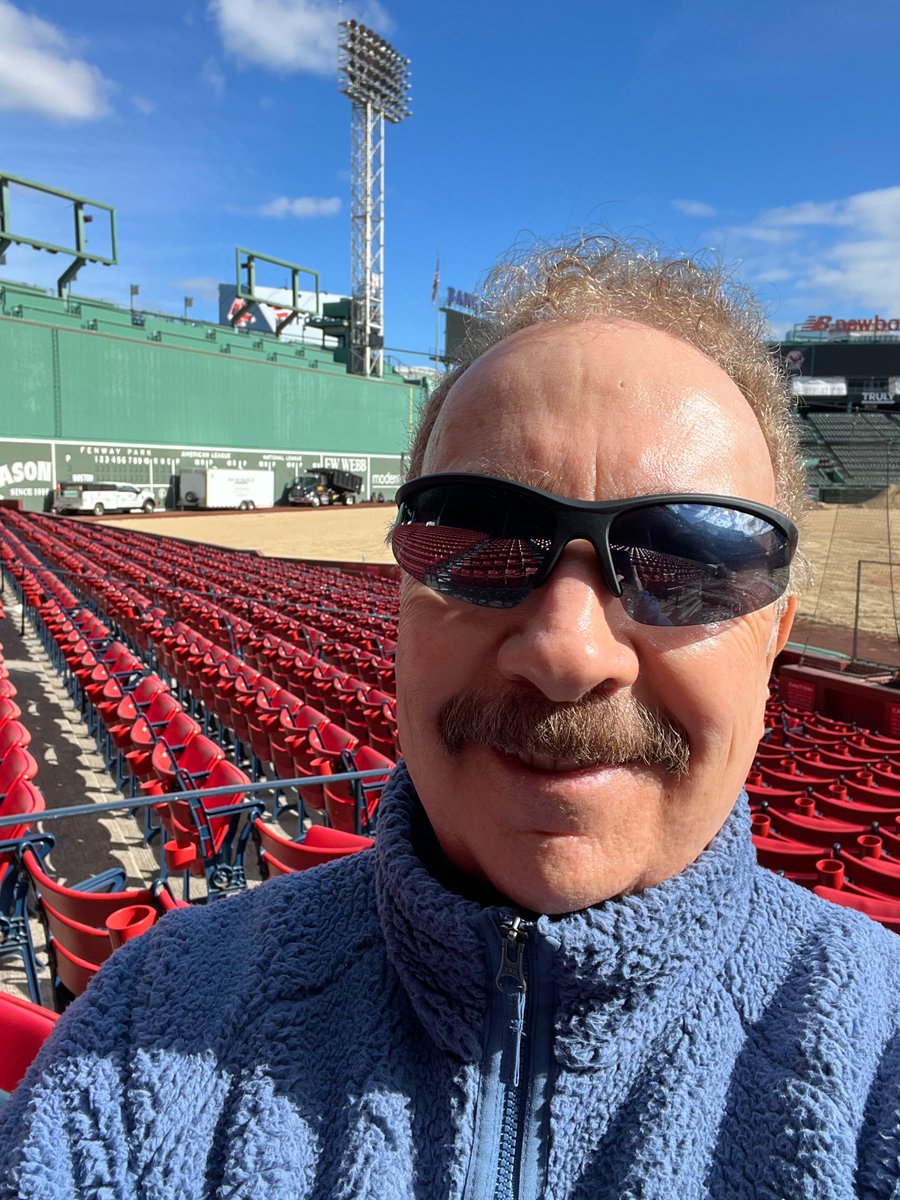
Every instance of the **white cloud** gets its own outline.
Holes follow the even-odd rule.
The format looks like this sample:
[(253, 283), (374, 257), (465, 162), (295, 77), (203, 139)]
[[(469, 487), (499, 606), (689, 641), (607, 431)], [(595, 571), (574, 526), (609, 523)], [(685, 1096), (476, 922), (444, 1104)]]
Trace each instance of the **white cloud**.
[(845, 210), (847, 201), (815, 202), (804, 201), (791, 206), (775, 208), (764, 211), (758, 219), (762, 223), (768, 226), (789, 227), (816, 226), (834, 226), (848, 223)]
[(730, 256), (737, 252), (743, 255), (745, 274), (758, 282), (779, 282), (782, 295), (793, 293), (791, 319), (803, 319), (800, 307), (811, 305), (823, 313), (843, 304), (860, 313), (900, 313), (900, 187), (889, 187), (827, 201), (804, 201), (793, 205), (766, 210), (747, 225), (722, 231), (725, 252)]
[(784, 282), (790, 280), (792, 276), (791, 272), (784, 268), (774, 267), (759, 271), (753, 275), (753, 282), (757, 284), (776, 283)]
[(754, 242), (776, 245), (783, 245), (796, 240), (801, 235), (789, 228), (773, 226), (761, 222), (730, 228), (727, 233), (732, 237), (742, 238)]
[(155, 112), (157, 107), (155, 102), (141, 95), (133, 95), (130, 100), (134, 106), (142, 115), (149, 116)]
[(366, 24), (382, 32), (390, 31), (391, 20), (377, 0), (365, 0), (348, 8), (340, 7), (337, 0), (210, 0), (209, 9), (215, 19), (225, 50), (235, 57), (277, 72), (305, 72), (327, 76), (335, 73), (338, 20), (356, 16)]
[(198, 276), (176, 280), (174, 286), (183, 290), (186, 295), (207, 300), (216, 300), (218, 296), (218, 280), (208, 276)]
[(342, 207), (340, 197), (302, 197), (290, 198), (282, 195), (259, 209), (259, 215), (266, 217), (281, 218), (291, 217), (296, 218), (306, 218), (337, 215)]
[(108, 113), (107, 93), (111, 85), (97, 68), (78, 57), (73, 43), (62, 30), (32, 14), (23, 12), (7, 0), (0, 0), (0, 111), (26, 112), (66, 120), (91, 120)]
[(673, 208), (685, 215), (694, 217), (705, 218), (713, 217), (717, 214), (717, 210), (711, 205), (705, 202), (701, 201), (686, 199), (676, 199), (671, 202)]

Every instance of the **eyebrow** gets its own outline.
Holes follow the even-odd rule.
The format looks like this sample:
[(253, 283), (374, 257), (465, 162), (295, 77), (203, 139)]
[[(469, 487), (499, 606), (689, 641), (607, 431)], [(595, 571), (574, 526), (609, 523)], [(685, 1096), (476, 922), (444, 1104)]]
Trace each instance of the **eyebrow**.
[(564, 484), (561, 476), (549, 470), (541, 470), (537, 468), (528, 468), (516, 470), (490, 459), (481, 458), (473, 468), (473, 472), (489, 475), (506, 482), (524, 485), (559, 494), (564, 493)]

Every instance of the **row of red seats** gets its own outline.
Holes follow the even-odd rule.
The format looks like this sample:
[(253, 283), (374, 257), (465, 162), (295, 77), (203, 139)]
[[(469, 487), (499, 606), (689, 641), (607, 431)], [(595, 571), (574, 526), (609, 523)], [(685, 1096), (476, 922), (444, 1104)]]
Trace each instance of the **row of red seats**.
[[(331, 717), (344, 715), (344, 709), (319, 709), (247, 663), (180, 623), (161, 628), (156, 643), (160, 666), (192, 694), (201, 697), (206, 711), (214, 714), (220, 723), (232, 731), (239, 745), (247, 746), (256, 766), (260, 764), (275, 781), (356, 770), (383, 768), (386, 777), (395, 764), (394, 760), (362, 741)], [(356, 822), (356, 799), (347, 783), (303, 788), (304, 807), (317, 819), (324, 814), (335, 828), (354, 833)], [(371, 690), (364, 691), (371, 715), (372, 729), (381, 734), (388, 733), (383, 710), (389, 699), (380, 695), (373, 701), (368, 699)], [(364, 829), (373, 818), (380, 791), (367, 786), (368, 800), (362, 814)], [(393, 750), (393, 738), (384, 748)], [(368, 724), (364, 730), (372, 741)], [(321, 664), (310, 673), (313, 678)]]
[[(135, 693), (109, 690), (117, 672), (112, 671), (98, 697), (99, 680), (94, 674), (88, 702), (98, 708), (101, 720), (111, 735), (129, 773), (138, 777), (146, 788), (174, 791), (187, 779), (205, 786), (227, 786), (228, 768), (215, 765), (224, 759), (224, 752), (207, 738), (195, 740), (200, 728), (172, 697), (156, 696), (163, 682), (142, 678)], [(175, 658), (165, 661), (170, 672), (225, 724), (236, 725), (243, 736), (250, 736), (249, 712), (260, 698), (270, 696), (275, 690), (271, 683), (221, 648), (208, 643), (186, 627), (163, 626), (163, 632), (174, 636)], [(312, 749), (299, 764), (296, 745), (291, 775), (382, 767), (387, 771), (394, 765), (386, 757), (364, 758), (364, 763), (319, 761), (320, 754), (333, 761), (343, 752), (355, 749), (353, 738), (336, 745), (327, 715), (318, 713), (308, 722), (306, 744), (312, 743)], [(345, 831), (352, 829), (353, 799), (346, 784), (336, 782), (324, 797), (325, 804)], [(185, 811), (180, 812), (180, 823), (171, 823), (167, 830), (179, 833), (177, 848), (171, 846), (169, 858), (185, 864)], [(227, 839), (224, 820), (214, 824), (213, 850), (219, 850)], [(155, 721), (148, 723), (139, 709), (145, 703), (156, 703)], [(213, 869), (221, 883), (220, 865), (206, 861), (202, 864), (207, 877)], [(193, 661), (196, 671), (183, 676), (178, 664)], [(293, 696), (284, 697), (288, 704), (279, 706), (296, 711), (300, 706)], [(230, 700), (236, 690), (242, 702), (237, 715)], [(101, 621), (95, 631), (99, 637), (110, 634)], [(370, 800), (369, 812), (374, 811), (378, 793)], [(161, 705), (166, 705), (163, 722), (159, 721)], [(194, 861), (193, 870), (200, 874), (200, 862)]]
[[(94, 526), (80, 526), (70, 531), (71, 546), (90, 554), (102, 547), (106, 566), (120, 576), (159, 583), (160, 562), (165, 563), (166, 581), (202, 595), (208, 588), (219, 595), (234, 593), (267, 604), (273, 592), (284, 598), (278, 606), (282, 614), (302, 619), (310, 609), (317, 614), (327, 633), (336, 632), (352, 642), (366, 636), (383, 641), (381, 653), (391, 653), (396, 636), (397, 582), (364, 573), (283, 560), (263, 559), (253, 553), (228, 551), (184, 543), (172, 539)], [(40, 536), (55, 537), (55, 518), (31, 516), (24, 518)], [(73, 561), (72, 568), (81, 571)]]
[[(4, 917), (7, 929), (20, 934), (21, 946), (16, 950), (12, 936), (5, 939), (2, 953), (22, 953), (33, 1001), (39, 1001), (37, 970), (28, 924), (27, 895), (32, 891), (46, 932), (55, 1006), (60, 1009), (83, 990), (113, 949), (113, 930), (119, 940), (149, 927), (161, 911), (180, 905), (164, 887), (123, 890), (124, 874), (118, 867), (73, 887), (63, 885), (48, 872), (45, 859), (54, 842), (50, 836), (20, 838), (28, 826), (11, 829), (1, 882), (6, 885)], [(141, 675), (134, 684), (134, 656), (114, 640), (92, 612), (73, 606), (64, 614), (60, 602), (73, 602), (74, 596), (48, 571), (39, 576), (18, 562), (22, 591), (41, 612), (41, 622), (48, 635), (55, 634), (60, 663), (64, 663), (83, 692), (87, 709), (102, 709), (105, 720), (131, 702), (137, 712), (149, 695), (163, 694), (164, 683)], [(0, 655), (0, 767), (13, 767), (24, 753), (23, 779), (16, 779), (12, 792), (26, 790), (35, 800), (33, 809), (43, 811), (43, 797), (26, 776), (35, 776), (38, 767), (25, 749), (31, 737), (17, 718), (22, 715), (15, 701), (16, 691)], [(273, 831), (270, 836), (285, 843), (288, 862), (280, 869), (300, 869), (358, 849), (370, 843), (346, 838), (319, 849), (311, 845), (296, 865), (289, 857), (295, 846)], [(176, 809), (171, 815), (175, 845), (185, 826), (178, 819), (188, 815)], [(13, 548), (5, 540), (2, 547), (5, 566), (16, 556)], [(128, 671), (116, 671), (126, 654)]]
[[(155, 806), (166, 835), (161, 865), (164, 876), (170, 871), (182, 871), (187, 899), (191, 876), (205, 878), (211, 897), (241, 889), (245, 880), (238, 827), (249, 825), (238, 816), (207, 819), (206, 808), (241, 804), (250, 778), (226, 758), (223, 749), (203, 733), (160, 677), (145, 674), (142, 661), (113, 637), (108, 625), (86, 610), (77, 610), (72, 617), (54, 600), (47, 599), (39, 609), (42, 623), (59, 649), (71, 677), (86, 700), (88, 723), (103, 729), (108, 744), (116, 746), (117, 758), (130, 766), (142, 752), (156, 777), (152, 794), (234, 785), (235, 790), (206, 805), (202, 799)], [(145, 718), (144, 708), (158, 714), (161, 707), (165, 707), (165, 725), (157, 732)], [(133, 743), (136, 728), (150, 740), (150, 746)]]
[[(46, 548), (70, 569), (84, 568), (78, 578), (81, 584), (88, 585), (93, 597), (141, 647), (147, 647), (152, 639), (152, 626), (159, 625), (160, 616), (181, 616), (219, 642), (231, 639), (251, 662), (260, 636), (249, 623), (205, 599), (176, 589), (166, 590), (163, 607), (151, 605), (145, 596), (143, 616), (135, 615), (141, 598), (131, 589), (112, 584), (90, 567), (98, 558), (92, 555), (91, 563), (82, 562), (71, 551), (53, 545), (60, 540), (46, 533), (43, 539)], [(339, 661), (338, 668), (353, 664), (359, 671), (358, 675), (348, 672), (353, 684), (344, 703), (357, 708), (356, 737), (374, 723), (380, 727), (359, 740), (371, 740), (374, 749), (398, 751), (393, 706), (393, 663), (362, 647), (331, 644)], [(295, 692), (306, 693), (305, 683), (297, 679), (295, 667), (301, 666), (312, 657), (297, 646), (296, 642), (316, 636), (319, 649), (325, 646), (318, 631), (284, 619), (256, 604), (253, 615), (262, 622), (263, 632), (277, 622), (279, 628), (295, 635), (295, 645), (280, 638), (280, 648), (291, 650), (280, 664), (282, 677), (276, 671), (272, 672), (277, 681)], [(377, 706), (367, 705), (368, 718), (355, 703), (359, 691), (376, 688)], [(338, 676), (338, 669), (328, 672), (329, 664), (317, 659), (313, 665), (321, 667), (313, 682)], [(308, 695), (307, 699), (312, 703), (322, 700), (323, 696)], [(115, 566), (121, 566), (121, 556), (116, 556)], [(347, 663), (348, 650), (353, 659)], [(331, 711), (332, 719), (340, 714)]]
[[(233, 647), (252, 654), (254, 645), (261, 638), (272, 636), (323, 661), (338, 665), (391, 693), (394, 689), (393, 641), (361, 633), (352, 641), (323, 631), (326, 615), (304, 613), (302, 618), (289, 616), (268, 606), (239, 595), (231, 595), (228, 606), (177, 588), (164, 589), (158, 598), (168, 615), (184, 621), (218, 643), (233, 643)], [(391, 656), (385, 657), (385, 645)]]
[(832, 901), (857, 909), (900, 932), (900, 741), (817, 713), (797, 711), (773, 695), (767, 705), (765, 734), (745, 786), (751, 802), (753, 840), (759, 862)]
[[(187, 693), (200, 700), (206, 713), (214, 716), (221, 726), (232, 730), (239, 742), (250, 747), (255, 763), (272, 763), (276, 773), (285, 778), (351, 769), (391, 769), (398, 751), (394, 697), (269, 634), (259, 640), (245, 621), (238, 630), (217, 604), (191, 596), (189, 612), (206, 615), (206, 628), (220, 636), (225, 628), (235, 632), (245, 651), (244, 661), (201, 636), (182, 620), (173, 625), (159, 615), (173, 607), (176, 613), (185, 611), (176, 604), (185, 597), (177, 590), (161, 598), (164, 604), (153, 609), (152, 628), (145, 631), (147, 643), (155, 646), (161, 667)], [(308, 810), (326, 814), (336, 827), (351, 831), (355, 825), (355, 800), (346, 784), (339, 783), (304, 796)], [(285, 710), (272, 737), (269, 698), (274, 691), (269, 681), (256, 675), (249, 661), (255, 649), (263, 655), (262, 663), (288, 695), (278, 708)], [(369, 795), (362, 824), (366, 827), (377, 803), (378, 792)], [(297, 722), (298, 699), (307, 703), (309, 711)], [(254, 721), (255, 707), (264, 710)]]
[[(148, 889), (123, 891), (124, 872), (116, 869), (71, 888), (60, 883), (48, 871), (45, 860), (55, 840), (48, 835), (36, 835), (33, 820), (0, 831), (0, 905), (6, 933), (0, 954), (21, 956), (32, 1003), (40, 1004), (38, 967), (31, 936), (28, 907), (29, 893), (33, 893), (36, 911), (45, 930), (54, 1004), (60, 1011), (71, 998), (80, 993), (114, 948), (106, 920), (136, 904), (148, 905), (154, 917), (172, 899), (166, 894), (164, 900)], [(15, 702), (16, 690), (3, 661), (0, 646), (0, 815), (37, 815), (45, 810), (44, 796), (33, 782), (39, 768), (27, 749), (32, 737), (21, 721), (21, 711)], [(22, 572), (23, 587), (36, 599), (39, 592), (61, 588), (52, 576), (38, 580), (29, 572)], [(8, 565), (11, 558), (8, 545), (4, 544), (3, 564)]]
[[(43, 795), (33, 782), (38, 772), (38, 765), (28, 749), (32, 736), (21, 720), (22, 711), (15, 698), (18, 694), (5, 663), (2, 643), (0, 643), (0, 816), (33, 818), (12, 826), (0, 827), (0, 925), (3, 935), (0, 941), (0, 958), (20, 958), (25, 969), (29, 993), (33, 1002), (40, 1002), (40, 993), (35, 958), (31, 947), (27, 916), (22, 914), (23, 905), (17, 905), (17, 845), (33, 826), (34, 820), (45, 807)], [(0, 620), (6, 614), (0, 603)]]

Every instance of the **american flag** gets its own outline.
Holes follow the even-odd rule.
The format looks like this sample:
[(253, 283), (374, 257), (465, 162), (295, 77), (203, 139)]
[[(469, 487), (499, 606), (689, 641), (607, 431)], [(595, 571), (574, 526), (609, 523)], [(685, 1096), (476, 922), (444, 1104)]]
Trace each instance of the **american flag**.
[(431, 303), (435, 304), (438, 297), (440, 285), (440, 270), (439, 253), (436, 259), (436, 265), (433, 278), (431, 298)]

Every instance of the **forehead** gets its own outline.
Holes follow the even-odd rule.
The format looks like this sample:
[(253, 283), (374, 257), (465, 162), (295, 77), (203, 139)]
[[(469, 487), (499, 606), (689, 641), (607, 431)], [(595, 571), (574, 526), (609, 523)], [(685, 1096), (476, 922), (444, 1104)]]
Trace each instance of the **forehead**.
[(727, 374), (703, 354), (678, 339), (634, 322), (593, 319), (579, 322), (549, 322), (520, 331), (492, 348), (464, 373), (450, 391), (429, 439), (425, 471), (479, 471), (513, 478), (569, 496), (593, 500), (661, 492), (696, 491), (735, 495), (771, 503), (775, 495), (771, 464), (761, 429), (745, 398)]

